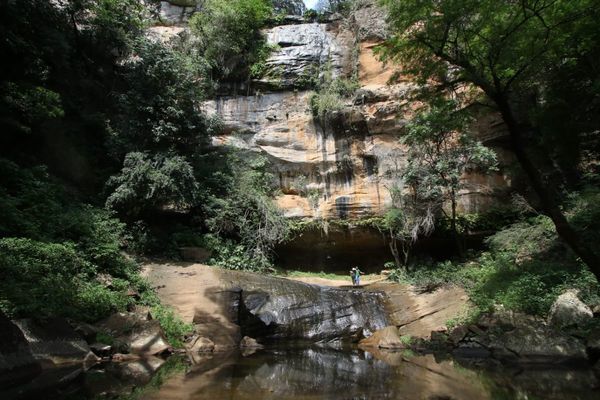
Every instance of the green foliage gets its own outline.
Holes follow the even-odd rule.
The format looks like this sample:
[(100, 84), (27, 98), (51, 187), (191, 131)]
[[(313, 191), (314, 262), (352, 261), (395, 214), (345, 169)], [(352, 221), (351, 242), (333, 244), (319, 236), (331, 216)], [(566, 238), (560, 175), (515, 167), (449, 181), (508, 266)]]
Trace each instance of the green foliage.
[(111, 336), (111, 335), (104, 332), (99, 332), (96, 334), (96, 338), (95, 340), (99, 343), (100, 343), (112, 346), (114, 342), (114, 337)]
[[(443, 99), (433, 99), (428, 110), (418, 113), (408, 125), (405, 134), (400, 141), (408, 147), (408, 161), (401, 178), (412, 191), (413, 202), (420, 206), (415, 209), (422, 210), (425, 203), (426, 212), (413, 212), (414, 215), (426, 215), (417, 220), (427, 221), (426, 226), (431, 226), (431, 215), (439, 210), (443, 211), (450, 221), (450, 228), (460, 245), (458, 237), (460, 233), (457, 224), (457, 205), (459, 193), (464, 187), (466, 174), (472, 171), (488, 173), (496, 169), (497, 160), (494, 151), (484, 146), (469, 133), (467, 128), (472, 118), (465, 110), (459, 109), (456, 102)], [(445, 202), (450, 202), (450, 213), (445, 213), (443, 206)], [(462, 246), (458, 249), (462, 253)]]
[[(275, 179), (268, 169), (269, 164), (266, 158), (246, 153), (230, 153), (225, 155), (224, 164), (229, 170), (215, 173), (214, 178), (220, 183), (220, 192), (208, 197), (204, 206), (204, 211), (207, 217), (205, 221), (209, 231), (226, 240), (217, 245), (216, 262), (230, 268), (263, 270), (269, 266), (274, 246), (287, 238), (289, 233), (288, 222), (273, 202), (271, 197), (275, 194), (274, 185)], [(227, 257), (231, 258), (232, 262), (226, 261)]]
[(259, 47), (255, 51), (256, 56), (254, 62), (249, 68), (250, 78), (260, 78), (264, 77), (267, 71), (267, 61), (270, 56), (272, 52), (277, 50), (279, 46), (273, 45), (269, 45), (265, 42), (262, 42)]
[(384, 4), (388, 7), (393, 37), (389, 40), (386, 55), (401, 59), (423, 78), (444, 76), (449, 63), (460, 68), (455, 73), (458, 79), (462, 78), (487, 90), (505, 90), (510, 87), (535, 85), (539, 76), (559, 63), (573, 45), (575, 49), (574, 55), (594, 46), (589, 37), (597, 30), (596, 18), (598, 10), (595, 0), (556, 1), (552, 0), (515, 2), (435, 0), (412, 2), (399, 2), (391, 0), (383, 0)]
[(107, 183), (109, 188), (113, 188), (111, 194), (108, 198), (106, 204), (109, 208), (120, 211), (125, 214), (138, 215), (144, 210), (163, 207), (168, 205), (184, 209), (193, 205), (198, 187), (193, 168), (184, 157), (171, 154), (157, 154), (151, 158), (145, 153), (133, 152), (126, 155), (120, 174), (112, 177)]
[(349, 79), (341, 78), (331, 79), (330, 73), (325, 76), (324, 81), (320, 86), (315, 94), (310, 97), (310, 105), (313, 115), (318, 117), (324, 119), (341, 110), (345, 107), (346, 101), (352, 97), (359, 86), (358, 81), (354, 79)]
[(264, 27), (272, 13), (271, 1), (265, 0), (207, 0), (203, 6), (202, 12), (196, 14), (190, 19), (189, 24), (196, 38), (200, 52), (218, 79), (246, 79), (249, 75), (249, 68), (264, 58), (264, 40), (260, 34), (259, 29)]
[(48, 175), (43, 167), (24, 169), (6, 160), (0, 159), (0, 174), (5, 177), (0, 188), (0, 239), (0, 264), (2, 279), (2, 308), (11, 315), (43, 317), (61, 315), (91, 321), (97, 320), (111, 312), (125, 310), (134, 300), (126, 294), (130, 288), (142, 292), (148, 290), (137, 274), (139, 266), (121, 254), (125, 236), (125, 225), (114, 217), (110, 212), (81, 203)]
[(176, 348), (182, 348), (183, 344), (182, 339), (193, 331), (193, 325), (183, 322), (171, 308), (158, 304), (152, 307), (151, 312), (152, 317), (159, 322), (169, 343)]
[(212, 123), (206, 120), (202, 114), (197, 111), (197, 102), (202, 99), (202, 86), (197, 83), (198, 77), (204, 73), (201, 66), (191, 60), (182, 52), (145, 39), (138, 39), (132, 49), (136, 55), (123, 64), (124, 91), (116, 95), (118, 113), (107, 122), (111, 132), (110, 143), (111, 151), (119, 159), (129, 152), (149, 151), (175, 152), (188, 157), (200, 151), (206, 146)]
[(307, 9), (309, 10), (306, 10), (303, 16), (304, 20), (308, 21), (309, 22), (315, 22), (319, 15), (319, 14), (316, 10), (312, 9)]
[(115, 311), (124, 311), (132, 301), (123, 288), (110, 288), (95, 278), (98, 273), (97, 268), (78, 253), (73, 243), (45, 243), (28, 239), (6, 238), (0, 240), (0, 304), (4, 312), (13, 317), (33, 316), (40, 318), (52, 316), (63, 316), (88, 321), (95, 321)]
[(214, 255), (209, 261), (209, 264), (232, 270), (249, 271), (263, 273), (271, 271), (273, 267), (268, 256), (252, 257), (251, 253), (247, 247), (230, 240), (221, 240), (214, 238), (210, 243), (210, 248)]
[(551, 221), (546, 217), (536, 217), (526, 221), (515, 223), (488, 238), (489, 251), (483, 253), (475, 260), (462, 264), (449, 261), (427, 266), (421, 266), (407, 273), (394, 273), (390, 279), (406, 282), (425, 287), (434, 287), (446, 284), (459, 284), (467, 289), (471, 299), (480, 311), (487, 311), (500, 305), (507, 309), (538, 315), (546, 315), (557, 296), (567, 289), (573, 288), (580, 289), (583, 300), (591, 304), (600, 303), (600, 287), (596, 278), (567, 252), (563, 244), (559, 241)]
[(416, 340), (410, 335), (402, 335), (400, 338), (400, 342), (405, 346), (410, 346)]

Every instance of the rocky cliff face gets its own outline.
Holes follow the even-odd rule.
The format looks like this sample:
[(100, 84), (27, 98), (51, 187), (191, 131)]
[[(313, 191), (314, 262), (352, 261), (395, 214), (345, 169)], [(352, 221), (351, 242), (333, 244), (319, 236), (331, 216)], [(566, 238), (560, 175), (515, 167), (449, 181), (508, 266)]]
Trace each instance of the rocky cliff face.
[[(286, 216), (309, 219), (355, 219), (384, 213), (391, 203), (388, 189), (390, 176), (398, 175), (406, 160), (406, 151), (397, 138), (413, 115), (416, 104), (410, 101), (409, 92), (416, 86), (396, 67), (383, 64), (374, 53), (374, 49), (386, 36), (385, 12), (372, 1), (362, 1), (348, 19), (333, 14), (320, 23), (303, 21), (300, 17), (285, 19), (285, 24), (266, 29), (263, 33), (274, 49), (267, 63), (266, 74), (251, 83), (251, 87), (229, 88), (226, 93), (203, 105), (203, 112), (221, 116), (226, 129), (212, 141), (217, 145), (227, 145), (259, 152), (270, 158), (282, 194), (275, 200)], [(352, 99), (347, 100), (343, 111), (337, 112), (326, 122), (314, 117), (310, 108), (311, 84), (326, 73), (333, 77), (357, 77), (360, 87)], [(494, 202), (511, 184), (509, 177), (500, 172), (486, 176), (473, 174), (467, 177), (467, 187), (461, 194), (460, 205), (465, 212), (481, 211)], [(496, 148), (502, 164), (511, 163), (511, 155), (502, 148), (504, 129), (498, 118), (488, 114), (474, 125), (474, 130), (485, 143)], [(294, 1), (280, 1), (276, 6), (297, 14), (300, 8)], [(381, 243), (381, 236), (372, 233), (368, 241)], [(399, 74), (400, 80), (387, 84), (393, 74)], [(317, 234), (312, 242), (321, 240)]]
[[(408, 92), (416, 86), (409, 80), (403, 79), (389, 86), (388, 81), (397, 70), (380, 62), (374, 53), (374, 47), (386, 36), (385, 16), (382, 10), (370, 2), (356, 10), (350, 19), (331, 17), (327, 23), (302, 23), (278, 26), (264, 31), (267, 41), (276, 48), (267, 62), (268, 70), (263, 78), (254, 82), (261, 90), (250, 96), (226, 95), (204, 104), (206, 113), (220, 115), (226, 127), (222, 135), (215, 138), (214, 143), (254, 150), (267, 155), (272, 160), (282, 195), (276, 200), (287, 216), (307, 218), (355, 218), (384, 212), (390, 204), (388, 177), (400, 170), (406, 159), (406, 150), (398, 143), (398, 136), (411, 117), (415, 106), (409, 101)], [(301, 89), (307, 80), (330, 72), (332, 78), (358, 76), (360, 87), (354, 99), (348, 101), (344, 110), (325, 123), (312, 116), (309, 103), (312, 92)], [(489, 176), (468, 176), (468, 186), (461, 199), (462, 208), (468, 212), (478, 211), (490, 204), (496, 194), (510, 185), (509, 178), (500, 173)], [(502, 137), (504, 131), (496, 118), (488, 116), (477, 122), (475, 130), (482, 139), (490, 143)], [(501, 159), (507, 162), (511, 158), (499, 148)]]

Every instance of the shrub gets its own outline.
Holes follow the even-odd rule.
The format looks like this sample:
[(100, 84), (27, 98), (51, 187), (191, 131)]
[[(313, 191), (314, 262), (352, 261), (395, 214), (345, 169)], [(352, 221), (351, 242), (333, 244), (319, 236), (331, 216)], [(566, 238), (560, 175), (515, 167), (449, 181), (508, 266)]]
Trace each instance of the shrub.
[(171, 308), (158, 304), (151, 308), (152, 317), (159, 322), (170, 344), (177, 348), (183, 347), (182, 339), (193, 331), (193, 326), (182, 321)]
[(349, 79), (339, 78), (333, 79), (330, 77), (331, 73), (327, 72), (323, 82), (317, 92), (312, 95), (310, 99), (310, 105), (313, 115), (322, 119), (330, 116), (334, 113), (342, 110), (345, 106), (346, 100), (352, 97), (359, 86), (358, 82), (354, 79)]
[(73, 243), (45, 243), (29, 239), (5, 238), (0, 240), (0, 303), (4, 312), (13, 317), (24, 317), (29, 316), (38, 317), (63, 316), (88, 321), (95, 321), (115, 311), (123, 311), (132, 300), (127, 295), (126, 286), (110, 288), (103, 283), (95, 279), (98, 272), (96, 266), (86, 260)]
[(207, 0), (201, 12), (196, 14), (189, 20), (189, 25), (197, 40), (200, 51), (217, 77), (229, 79), (243, 79), (248, 77), (249, 67), (260, 60), (264, 41), (259, 31), (267, 22), (272, 13), (271, 1), (265, 0)]
[(461, 264), (447, 261), (432, 265), (420, 266), (407, 273), (396, 271), (390, 275), (390, 279), (422, 286), (436, 286), (448, 284), (456, 284), (466, 288), (472, 300), (480, 311), (487, 311), (499, 305), (507, 309), (542, 316), (546, 315), (557, 296), (567, 289), (573, 288), (579, 289), (582, 300), (590, 304), (600, 304), (600, 288), (598, 282), (592, 273), (569, 253), (558, 239), (551, 221), (546, 217), (539, 216), (509, 226), (487, 239), (489, 251), (481, 254), (475, 260)]

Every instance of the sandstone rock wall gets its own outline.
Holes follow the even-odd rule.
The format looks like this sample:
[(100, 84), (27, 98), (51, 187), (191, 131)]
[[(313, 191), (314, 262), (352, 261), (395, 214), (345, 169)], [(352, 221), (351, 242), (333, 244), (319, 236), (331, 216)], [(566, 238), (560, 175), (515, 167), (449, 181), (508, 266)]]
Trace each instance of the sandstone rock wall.
[[(406, 161), (406, 149), (400, 145), (398, 138), (417, 105), (410, 101), (409, 92), (416, 86), (395, 67), (383, 64), (374, 53), (374, 49), (387, 35), (384, 11), (373, 1), (361, 1), (349, 18), (330, 17), (326, 23), (309, 23), (298, 16), (305, 11), (302, 1), (275, 1), (277, 12), (293, 14), (294, 18), (286, 18), (284, 24), (267, 29), (263, 33), (274, 50), (267, 62), (266, 74), (249, 85), (240, 85), (238, 94), (234, 84), (224, 89), (224, 94), (203, 104), (203, 112), (220, 115), (224, 123), (225, 130), (213, 139), (214, 145), (228, 145), (262, 153), (272, 161), (275, 175), (282, 194), (276, 201), (287, 216), (302, 218), (356, 218), (383, 213), (390, 206), (389, 177), (398, 174)], [(333, 77), (357, 78), (361, 87), (353, 98), (348, 100), (343, 111), (337, 113), (326, 123), (313, 117), (310, 108), (310, 84), (326, 73)], [(466, 177), (467, 187), (461, 194), (460, 205), (464, 211), (473, 212), (484, 209), (494, 202), (498, 195), (511, 185), (510, 177), (501, 172), (487, 176), (473, 174)], [(181, 33), (190, 14), (201, 11), (202, 2), (193, 0), (169, 0), (160, 2), (160, 16), (167, 26), (152, 27), (152, 33), (160, 38)], [(504, 127), (497, 116), (487, 115), (478, 120), (473, 127), (481, 139), (498, 150), (501, 162), (506, 165), (512, 162), (512, 155), (503, 149)], [(400, 80), (389, 86), (389, 79), (399, 72)]]
[[(398, 175), (406, 161), (406, 149), (400, 145), (398, 138), (417, 105), (409, 101), (409, 93), (416, 85), (392, 66), (383, 64), (374, 53), (374, 48), (386, 35), (384, 12), (372, 2), (362, 2), (363, 6), (354, 11), (350, 19), (323, 23), (308, 23), (278, 26), (264, 31), (267, 41), (276, 48), (268, 61), (268, 70), (263, 79), (253, 82), (265, 89), (249, 96), (227, 95), (206, 103), (203, 110), (222, 117), (226, 130), (213, 140), (215, 145), (230, 145), (263, 153), (273, 161), (278, 185), (283, 194), (276, 201), (288, 217), (315, 218), (355, 218), (382, 213), (392, 204), (388, 190), (390, 176)], [(314, 75), (322, 76), (326, 71), (333, 77), (358, 77), (360, 88), (353, 99), (349, 99), (344, 110), (325, 123), (312, 116), (309, 103), (313, 92), (301, 89), (306, 80)], [(473, 174), (467, 177), (467, 185), (459, 201), (464, 211), (471, 212), (479, 211), (492, 204), (498, 193), (510, 186), (510, 178), (501, 172), (487, 176)], [(495, 116), (484, 116), (472, 127), (482, 140), (494, 145), (503, 141), (504, 129)], [(503, 163), (510, 163), (512, 157), (499, 146), (498, 150)], [(398, 71), (401, 79), (393, 84), (387, 82)]]

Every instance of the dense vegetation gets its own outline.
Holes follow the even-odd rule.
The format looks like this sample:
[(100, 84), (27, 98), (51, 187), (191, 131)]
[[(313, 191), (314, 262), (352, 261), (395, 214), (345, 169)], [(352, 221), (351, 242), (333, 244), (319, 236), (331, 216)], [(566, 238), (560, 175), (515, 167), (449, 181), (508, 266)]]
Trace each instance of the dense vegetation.
[[(523, 197), (516, 197), (520, 214), (511, 224), (494, 226), (496, 233), (486, 239), (488, 250), (466, 262), (460, 261), (417, 267), (407, 273), (399, 270), (395, 277), (429, 286), (444, 282), (460, 283), (469, 289), (472, 297), (482, 311), (496, 305), (536, 314), (546, 314), (552, 301), (564, 288), (577, 287), (588, 302), (598, 303), (598, 278), (600, 274), (600, 260), (596, 247), (599, 228), (597, 221), (598, 169), (598, 108), (600, 96), (598, 5), (596, 1), (434, 1), (402, 2), (383, 0), (390, 13), (392, 36), (379, 50), (385, 59), (401, 62), (418, 81), (424, 84), (417, 96), (431, 117), (441, 99), (452, 98), (464, 105), (476, 105), (498, 113), (507, 127), (510, 148), (515, 155), (520, 169), (517, 173), (527, 178)], [(437, 167), (447, 168), (448, 161), (438, 155), (430, 158)], [(443, 119), (455, 111), (434, 118), (435, 123), (453, 126)], [(419, 124), (419, 130), (427, 131), (432, 122), (428, 119)], [(409, 128), (409, 136), (420, 141)], [(436, 141), (425, 138), (425, 142), (434, 145)], [(427, 182), (427, 178), (419, 178), (417, 183)]]
[[(189, 37), (164, 43), (145, 34), (154, 17), (141, 0), (0, 1), (1, 64), (0, 86), (0, 309), (12, 317), (61, 315), (90, 322), (137, 304), (148, 304), (170, 330), (173, 340), (185, 330), (159, 302), (139, 274), (136, 254), (177, 257), (179, 247), (203, 246), (212, 252), (211, 263), (231, 269), (272, 270), (274, 246), (317, 222), (287, 221), (271, 200), (278, 191), (267, 159), (251, 152), (212, 147), (209, 138), (223, 128), (220, 120), (201, 113), (199, 104), (220, 90), (261, 76), (271, 50), (259, 30), (278, 21), (268, 0), (207, 0), (191, 19)], [(595, 245), (600, 237), (598, 177), (600, 114), (600, 12), (594, 0), (550, 1), (383, 1), (390, 11), (391, 38), (379, 48), (384, 59), (401, 62), (420, 84), (414, 104), (423, 104), (398, 140), (408, 148), (408, 163), (389, 177), (392, 208), (383, 216), (339, 224), (363, 224), (384, 233), (395, 261), (393, 277), (428, 287), (451, 282), (466, 286), (481, 311), (499, 304), (509, 308), (543, 315), (558, 293), (569, 286), (579, 288), (587, 302), (599, 302), (597, 277), (600, 269)], [(528, 178), (511, 204), (476, 215), (461, 214), (457, 202), (467, 173), (487, 173), (497, 168), (495, 154), (472, 137), (470, 129), (474, 116), (491, 109), (504, 119), (520, 169), (515, 175)], [(301, 77), (296, 87), (315, 89), (309, 105), (315, 118), (326, 127), (351, 103), (359, 85), (355, 76), (333, 78), (330, 64)], [(441, 263), (423, 262), (412, 253), (416, 242), (433, 233), (455, 242), (457, 259)], [(324, 18), (332, 12), (351, 13), (357, 2), (324, 0), (306, 19)], [(477, 254), (466, 247), (464, 237), (474, 232), (486, 232), (485, 251)], [(300, 182), (298, 191), (317, 204), (321, 193)], [(346, 159), (337, 161), (339, 170), (352, 170)]]
[[(0, 128), (0, 308), (10, 316), (64, 316), (90, 322), (140, 303), (154, 306), (154, 314), (174, 332), (182, 329), (169, 311), (159, 307), (157, 299), (139, 274), (139, 265), (126, 254), (172, 254), (178, 247), (200, 243), (211, 248), (216, 263), (238, 269), (269, 269), (273, 245), (287, 236), (287, 225), (269, 199), (274, 190), (265, 160), (253, 155), (210, 147), (209, 136), (221, 127), (219, 120), (202, 115), (198, 106), (224, 79), (247, 79), (255, 62), (265, 55), (258, 32), (271, 14), (270, 2), (263, 0), (209, 1), (206, 12), (191, 20), (198, 35), (194, 40), (163, 43), (143, 33), (152, 17), (143, 2), (137, 0), (61, 1), (26, 0), (0, 2), (2, 41)], [(181, 224), (161, 223), (173, 219)]]

